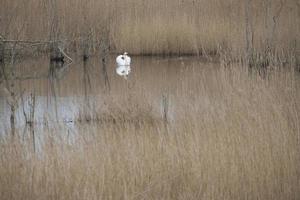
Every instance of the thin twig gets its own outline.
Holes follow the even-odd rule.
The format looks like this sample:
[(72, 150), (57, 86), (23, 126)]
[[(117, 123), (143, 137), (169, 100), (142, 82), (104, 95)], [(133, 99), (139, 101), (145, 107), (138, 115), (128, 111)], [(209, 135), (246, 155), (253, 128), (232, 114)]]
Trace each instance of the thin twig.
[(37, 41), (23, 40), (4, 40), (3, 38), (2, 42), (7, 43), (31, 43), (29, 44), (35, 43), (33, 44), (37, 43), (41, 43), (45, 44), (54, 43), (54, 41)]
[(73, 62), (72, 58), (71, 58), (65, 53), (61, 47), (58, 47), (58, 48), (62, 54), (66, 57), (72, 62)]

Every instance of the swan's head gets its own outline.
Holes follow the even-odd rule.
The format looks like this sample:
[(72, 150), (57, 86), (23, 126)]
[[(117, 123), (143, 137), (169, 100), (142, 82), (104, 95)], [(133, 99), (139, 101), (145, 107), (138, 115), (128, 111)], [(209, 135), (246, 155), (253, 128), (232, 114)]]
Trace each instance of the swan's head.
[(124, 55), (128, 55), (128, 53), (126, 52), (124, 52)]

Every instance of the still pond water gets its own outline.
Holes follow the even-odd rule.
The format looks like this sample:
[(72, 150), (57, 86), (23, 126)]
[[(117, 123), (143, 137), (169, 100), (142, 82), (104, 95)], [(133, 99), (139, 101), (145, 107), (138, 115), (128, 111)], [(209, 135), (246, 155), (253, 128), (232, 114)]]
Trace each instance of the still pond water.
[[(58, 127), (68, 132), (78, 132), (78, 122), (87, 121), (97, 121), (103, 115), (112, 114), (110, 115), (129, 114), (134, 115), (139, 112), (145, 113), (158, 120), (166, 118), (171, 121), (179, 120), (180, 109), (203, 112), (207, 109), (214, 109), (216, 113), (226, 109), (226, 105), (222, 103), (222, 79), (226, 79), (229, 73), (224, 74), (218, 62), (206, 60), (202, 58), (192, 57), (176, 57), (172, 58), (152, 57), (132, 57), (131, 72), (127, 80), (116, 74), (115, 56), (110, 56), (104, 64), (99, 57), (94, 57), (85, 62), (79, 60), (67, 65), (61, 66), (49, 63), (48, 58), (30, 59), (15, 63), (17, 80), (15, 82), (17, 93), (23, 93), (22, 98), (19, 98), (16, 114), (16, 127), (19, 132), (26, 132), (25, 114), (28, 119), (32, 110), (33, 99), (31, 95), (35, 95), (34, 111), (35, 133), (42, 132), (46, 129)], [(8, 134), (10, 130), (10, 109), (4, 85), (2, 83), (0, 93), (0, 126), (1, 134)], [(210, 106), (211, 102), (219, 101), (214, 107)], [(242, 70), (239, 74), (248, 72)], [(298, 87), (300, 81), (298, 75)]]
[[(24, 113), (29, 116), (32, 109), (32, 100), (31, 95), (35, 94), (35, 104), (34, 119), (37, 129), (46, 125), (63, 124), (72, 127), (79, 117), (96, 110), (100, 112), (107, 110), (108, 104), (115, 100), (118, 106), (122, 108), (122, 102), (127, 105), (132, 101), (140, 101), (140, 104), (144, 103), (151, 107), (152, 114), (158, 118), (163, 116), (165, 97), (178, 92), (178, 88), (183, 86), (181, 81), (194, 73), (204, 73), (207, 75), (212, 74), (219, 65), (213, 62), (208, 62), (201, 58), (187, 57), (166, 58), (158, 57), (132, 57), (132, 71), (127, 80), (116, 74), (116, 65), (114, 56), (110, 56), (104, 65), (100, 58), (94, 57), (86, 62), (80, 61), (75, 61), (69, 65), (60, 65), (50, 64), (48, 58), (31, 59), (20, 61), (15, 64), (17, 80), (15, 82), (16, 93), (22, 93), (23, 99), (19, 98), (18, 105), (16, 112), (16, 125), (20, 128), (24, 127), (25, 123)], [(8, 104), (7, 93), (2, 83), (0, 93), (0, 129), (2, 133), (10, 131), (10, 108)], [(169, 107), (168, 112), (172, 113)]]

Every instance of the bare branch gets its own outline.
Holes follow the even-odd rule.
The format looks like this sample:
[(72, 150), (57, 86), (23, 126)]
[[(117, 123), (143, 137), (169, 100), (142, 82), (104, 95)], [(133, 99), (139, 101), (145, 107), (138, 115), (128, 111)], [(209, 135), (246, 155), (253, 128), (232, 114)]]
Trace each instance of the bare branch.
[(72, 62), (73, 62), (72, 58), (71, 58), (65, 53), (61, 47), (58, 47), (58, 48), (62, 54)]

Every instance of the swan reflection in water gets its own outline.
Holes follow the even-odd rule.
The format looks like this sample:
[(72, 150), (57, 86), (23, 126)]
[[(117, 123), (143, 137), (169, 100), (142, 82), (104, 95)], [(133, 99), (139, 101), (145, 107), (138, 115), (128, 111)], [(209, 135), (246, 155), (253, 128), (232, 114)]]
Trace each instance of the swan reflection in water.
[(116, 72), (118, 75), (123, 76), (126, 80), (128, 76), (131, 71), (130, 62), (131, 64), (131, 58), (129, 57), (127, 52), (123, 52), (125, 53), (122, 55), (117, 56), (116, 61), (117, 65)]

